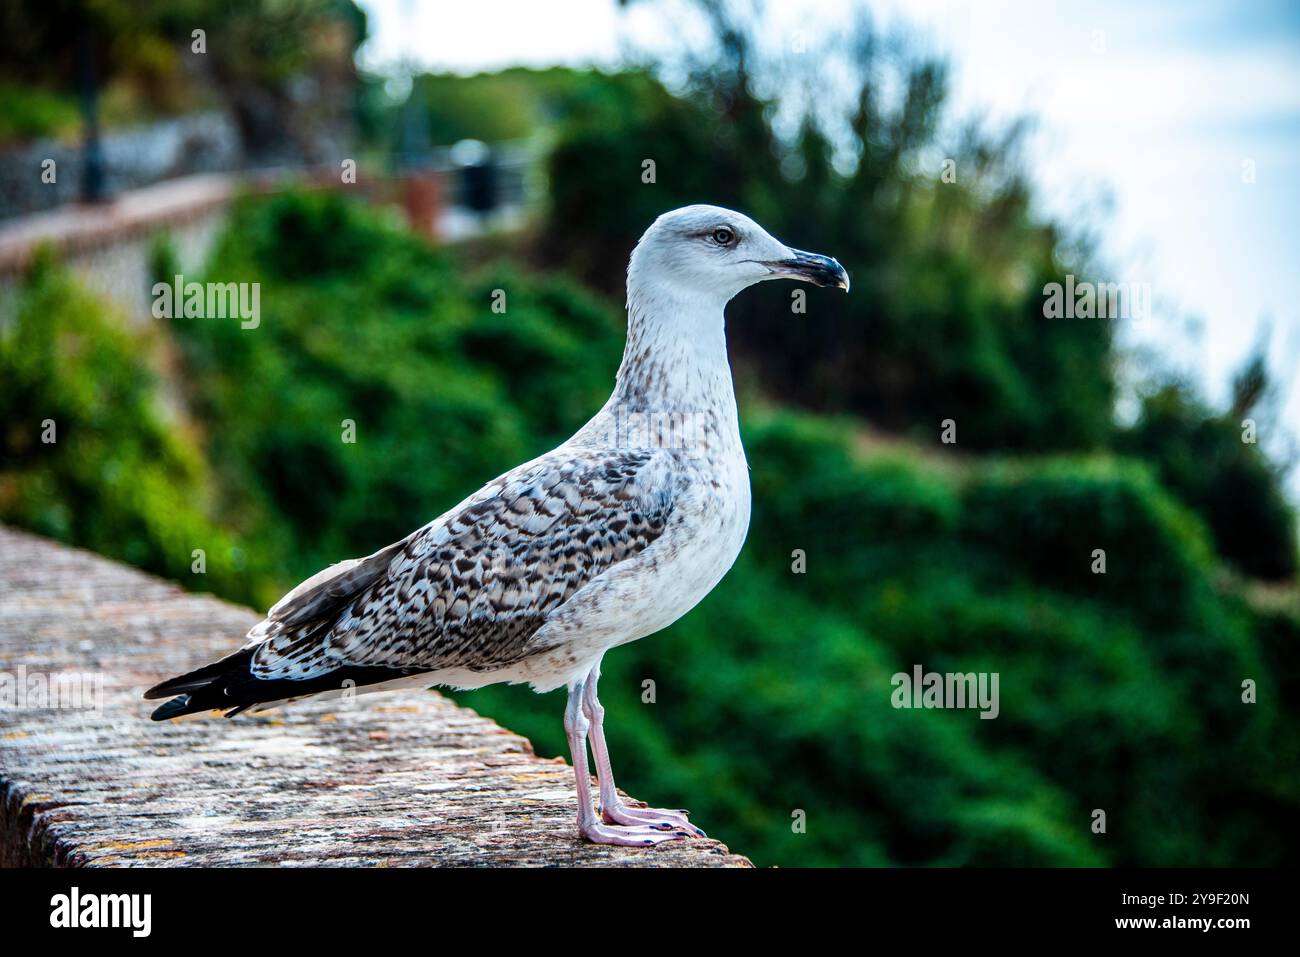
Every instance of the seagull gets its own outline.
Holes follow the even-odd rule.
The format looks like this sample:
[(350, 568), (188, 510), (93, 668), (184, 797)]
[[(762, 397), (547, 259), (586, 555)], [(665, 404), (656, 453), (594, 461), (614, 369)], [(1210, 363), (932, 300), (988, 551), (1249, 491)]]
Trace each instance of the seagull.
[[(234, 654), (149, 689), (145, 699), (172, 698), (152, 712), (155, 721), (206, 711), (261, 711), (308, 697), (344, 695), (410, 685), (473, 688), (501, 682), (527, 682), (539, 693), (567, 687), (564, 724), (576, 778), (578, 834), (591, 843), (633, 846), (704, 835), (682, 811), (629, 806), (615, 787), (597, 690), (602, 658), (610, 649), (663, 630), (699, 603), (732, 567), (747, 534), (752, 500), (726, 345), (724, 307), (738, 292), (757, 282), (784, 277), (849, 290), (849, 276), (836, 259), (789, 248), (744, 214), (715, 206), (692, 205), (663, 214), (646, 230), (631, 255), (627, 275), (627, 341), (612, 395), (601, 409), (562, 445), (503, 474), (425, 526), (367, 557), (340, 562), (307, 579), (277, 602)], [(599, 790), (599, 808), (594, 807), (587, 758), (589, 742)]]

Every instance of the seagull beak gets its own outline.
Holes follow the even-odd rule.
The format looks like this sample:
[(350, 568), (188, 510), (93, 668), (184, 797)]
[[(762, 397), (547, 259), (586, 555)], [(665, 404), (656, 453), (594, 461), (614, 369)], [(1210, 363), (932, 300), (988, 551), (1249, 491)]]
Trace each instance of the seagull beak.
[(774, 277), (791, 278), (810, 282), (820, 287), (833, 286), (849, 291), (850, 279), (842, 265), (834, 258), (790, 248), (791, 257), (761, 263), (771, 270)]

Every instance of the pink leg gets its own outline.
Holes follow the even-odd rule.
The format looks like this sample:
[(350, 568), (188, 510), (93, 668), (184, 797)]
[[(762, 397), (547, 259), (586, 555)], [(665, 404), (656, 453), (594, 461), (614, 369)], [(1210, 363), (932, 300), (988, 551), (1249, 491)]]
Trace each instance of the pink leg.
[(659, 826), (640, 824), (625, 826), (601, 822), (594, 810), (587, 760), (586, 738), (589, 726), (589, 722), (583, 711), (584, 682), (576, 682), (569, 686), (569, 697), (565, 713), (565, 728), (571, 750), (576, 779), (578, 803), (578, 827), (583, 838), (594, 843), (630, 846), (654, 845), (663, 841), (685, 838), (689, 836), (685, 830), (671, 829), (671, 825)]
[(706, 837), (705, 833), (687, 820), (687, 811), (681, 810), (629, 807), (621, 798), (614, 782), (610, 760), (603, 731), (604, 710), (597, 697), (599, 670), (598, 664), (587, 677), (581, 706), (589, 723), (589, 736), (600, 789), (600, 807), (603, 820), (608, 823), (627, 825), (648, 824), (663, 828), (683, 829), (693, 836)]

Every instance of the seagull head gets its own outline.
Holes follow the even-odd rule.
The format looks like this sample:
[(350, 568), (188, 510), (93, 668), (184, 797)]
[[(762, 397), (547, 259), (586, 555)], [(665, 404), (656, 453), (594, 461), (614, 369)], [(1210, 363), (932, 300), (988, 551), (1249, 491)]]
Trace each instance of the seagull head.
[(696, 297), (720, 296), (724, 303), (743, 289), (763, 280), (787, 278), (810, 282), (819, 286), (835, 286), (848, 292), (850, 281), (846, 271), (835, 258), (791, 248), (772, 236), (751, 218), (735, 211), (711, 205), (691, 205), (662, 214), (646, 231), (633, 252), (629, 266), (629, 286), (647, 284)]

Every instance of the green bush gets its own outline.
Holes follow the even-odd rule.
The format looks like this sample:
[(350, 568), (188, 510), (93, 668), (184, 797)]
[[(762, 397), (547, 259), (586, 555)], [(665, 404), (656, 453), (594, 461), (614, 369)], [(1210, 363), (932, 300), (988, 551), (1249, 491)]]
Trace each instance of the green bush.
[(1098, 459), (1063, 459), (1044, 464), (1034, 462), (998, 465), (973, 478), (965, 492), (964, 534), (1031, 578), (1062, 589), (1096, 597), (1115, 605), (1145, 611), (1168, 625), (1183, 621), (1193, 598), (1209, 572), (1211, 554), (1201, 524), (1157, 484), (1149, 469), (1134, 462)]
[(1119, 448), (1153, 462), (1161, 481), (1202, 518), (1212, 533), (1217, 550), (1247, 574), (1269, 579), (1292, 579), (1300, 568), (1300, 555), (1295, 514), (1286, 497), (1280, 473), (1259, 450), (1259, 445), (1243, 442), (1242, 415), (1215, 415), (1181, 388), (1170, 385), (1144, 397), (1140, 419), (1119, 437)]
[[(21, 287), (13, 322), (0, 329), (0, 521), (11, 522), (167, 576), (196, 589), (215, 591), (239, 601), (258, 602), (270, 594), (258, 563), (206, 517), (202, 505), (208, 495), (206, 466), (192, 434), (160, 402), (158, 381), (148, 362), (154, 345), (149, 334), (123, 332), (124, 320), (111, 315), (97, 298), (77, 286), (48, 256), (40, 257)], [(194, 548), (206, 553), (206, 575), (191, 573)]]

